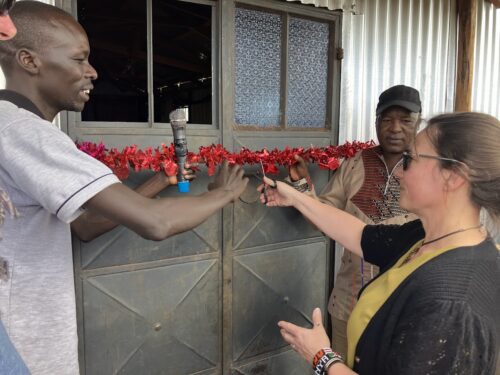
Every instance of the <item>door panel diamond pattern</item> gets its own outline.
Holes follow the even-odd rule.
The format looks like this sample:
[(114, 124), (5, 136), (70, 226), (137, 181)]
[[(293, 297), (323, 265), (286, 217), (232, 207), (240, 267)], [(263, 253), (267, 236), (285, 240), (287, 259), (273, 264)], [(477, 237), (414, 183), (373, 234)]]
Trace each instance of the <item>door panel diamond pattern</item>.
[[(233, 246), (234, 250), (279, 243), (285, 241), (299, 240), (321, 236), (320, 232), (315, 229), (297, 210), (290, 208), (271, 209), (260, 203), (255, 189), (262, 182), (256, 178), (252, 177), (242, 198), (245, 202), (239, 200), (235, 202), (234, 209)], [(238, 136), (233, 138), (233, 148), (238, 149), (244, 147), (256, 150), (266, 148), (270, 150), (274, 148), (282, 149), (286, 147), (308, 147), (312, 144), (319, 146), (326, 146), (330, 140), (323, 138), (311, 138), (303, 139), (286, 137), (252, 138), (245, 136)], [(315, 189), (318, 194), (328, 181), (328, 173), (310, 165), (309, 170), (311, 177), (315, 183)], [(257, 166), (245, 166), (246, 172), (249, 177), (261, 169)], [(284, 179), (287, 175), (285, 168), (281, 168), (279, 174), (271, 177), (278, 179)]]
[(247, 189), (242, 197), (245, 201), (236, 201), (234, 207), (234, 227), (233, 246), (235, 250), (277, 243), (285, 241), (290, 241), (307, 238), (319, 237), (322, 234), (312, 225), (294, 208), (286, 208), (272, 209), (260, 203), (256, 189), (258, 185), (262, 183), (259, 179), (251, 176)]
[(208, 260), (93, 277), (83, 281), (84, 313), (86, 317), (85, 341), (86, 369), (88, 374), (188, 374), (216, 367), (219, 359), (219, 306), (218, 261)]
[(316, 237), (321, 235), (312, 225), (308, 223), (298, 211), (292, 208), (271, 209), (259, 203), (250, 207), (240, 202), (236, 202), (234, 210), (234, 219), (235, 223), (234, 232), (234, 249), (246, 248), (293, 240)]
[[(169, 259), (184, 256), (212, 253), (220, 250), (221, 213), (217, 212), (193, 230), (173, 236), (163, 241), (156, 242), (143, 239), (138, 235), (122, 226), (117, 227), (112, 231), (101, 236), (90, 242), (80, 244), (81, 248), (81, 262), (82, 268), (87, 270), (129, 264), (156, 261), (154, 260)], [(191, 194), (200, 194), (206, 190), (209, 179), (205, 174), (199, 173), (195, 183), (191, 183)], [(151, 175), (145, 174), (131, 174), (130, 183), (127, 179), (127, 185), (137, 186)], [(176, 187), (169, 187), (159, 195), (173, 197), (180, 195), (175, 192)]]
[(279, 320), (288, 320), (300, 325), (305, 325), (310, 322), (309, 317), (314, 307), (322, 305), (325, 299), (326, 255), (326, 243), (322, 241), (317, 243), (237, 256), (234, 258), (233, 273), (233, 361), (245, 359), (286, 346), (280, 335), (276, 325)]
[(252, 375), (256, 374), (263, 375), (275, 375), (279, 374), (294, 375), (302, 375), (311, 373), (311, 370), (308, 364), (298, 355), (293, 351), (286, 351), (286, 352), (271, 356), (263, 360), (256, 361), (239, 367), (232, 372), (232, 375)]
[[(128, 264), (139, 263), (163, 259), (168, 259), (181, 256), (205, 254), (211, 252), (215, 252), (219, 245), (219, 241), (217, 229), (219, 228), (220, 214), (216, 214), (208, 219), (202, 226), (191, 231), (185, 232), (162, 241), (157, 242), (145, 240), (133, 232), (123, 227), (119, 227), (110, 232), (99, 237), (91, 242), (81, 244), (82, 250), (82, 267), (85, 269), (93, 269)], [(120, 249), (123, 251), (116, 251)]]

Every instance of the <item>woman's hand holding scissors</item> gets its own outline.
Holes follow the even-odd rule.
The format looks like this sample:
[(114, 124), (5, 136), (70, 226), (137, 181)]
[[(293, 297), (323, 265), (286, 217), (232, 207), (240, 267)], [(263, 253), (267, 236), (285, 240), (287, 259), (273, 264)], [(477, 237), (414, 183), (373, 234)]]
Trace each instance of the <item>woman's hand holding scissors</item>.
[(264, 183), (258, 186), (257, 189), (261, 194), (260, 197), (261, 202), (269, 207), (280, 206), (282, 207), (287, 206), (293, 206), (294, 199), (292, 198), (297, 194), (302, 194), (286, 183), (269, 178), (265, 174), (264, 169), (262, 166), (263, 180)]

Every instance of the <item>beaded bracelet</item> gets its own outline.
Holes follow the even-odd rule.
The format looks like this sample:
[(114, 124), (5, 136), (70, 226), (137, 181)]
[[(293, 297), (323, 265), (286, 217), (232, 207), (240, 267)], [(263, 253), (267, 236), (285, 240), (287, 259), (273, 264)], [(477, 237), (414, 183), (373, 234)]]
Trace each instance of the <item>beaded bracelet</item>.
[(328, 373), (329, 368), (335, 364), (336, 363), (344, 363), (343, 359), (338, 353), (334, 353), (337, 354), (331, 358), (330, 359), (325, 365), (323, 370), (325, 375), (329, 374)]
[(315, 355), (313, 359), (312, 366), (313, 369), (315, 369), (318, 363), (325, 354), (329, 353), (333, 353), (333, 350), (330, 348), (322, 348), (324, 349), (320, 349)]
[(334, 364), (339, 362), (343, 363), (343, 359), (338, 353), (334, 352), (330, 348), (320, 349), (313, 359), (313, 367), (315, 375), (323, 375), (327, 374), (328, 369)]

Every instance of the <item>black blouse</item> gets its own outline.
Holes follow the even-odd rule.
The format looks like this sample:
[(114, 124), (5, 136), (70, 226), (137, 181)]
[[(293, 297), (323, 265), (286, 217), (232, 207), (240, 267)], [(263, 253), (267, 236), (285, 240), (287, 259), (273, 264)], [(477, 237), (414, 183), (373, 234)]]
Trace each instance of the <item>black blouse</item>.
[[(500, 345), (500, 255), (493, 241), (489, 238), (476, 246), (460, 247), (437, 256), (414, 271), (393, 293), (369, 322), (356, 347), (354, 370), (361, 374), (399, 375), (434, 374), (494, 374)], [(403, 225), (369, 225), (364, 228), (361, 243), (365, 260), (379, 266), (382, 274), (388, 269), (419, 240), (425, 235), (421, 222), (417, 220)]]

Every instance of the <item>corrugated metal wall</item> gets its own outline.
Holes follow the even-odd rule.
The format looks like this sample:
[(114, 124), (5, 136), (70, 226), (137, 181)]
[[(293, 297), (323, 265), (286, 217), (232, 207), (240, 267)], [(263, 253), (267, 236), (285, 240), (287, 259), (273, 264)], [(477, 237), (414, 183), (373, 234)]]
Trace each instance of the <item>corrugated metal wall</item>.
[(473, 110), (484, 112), (500, 118), (500, 8), (496, 9), (492, 4), (482, 0), (478, 0), (478, 11), (475, 58), (472, 105)]
[(423, 114), (426, 119), (436, 113), (453, 110), (456, 44), (456, 12), (454, 0), (365, 0), (363, 5), (363, 14), (355, 15), (344, 13), (343, 36), (344, 57), (342, 69), (340, 125), (339, 141), (376, 139), (375, 126), (375, 110), (379, 94), (385, 89), (396, 84), (404, 84), (412, 86), (420, 91), (423, 105)]

